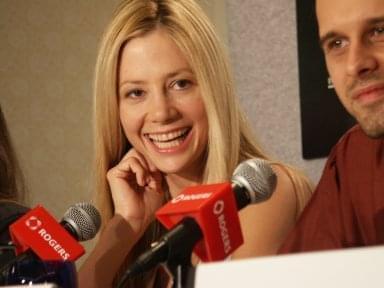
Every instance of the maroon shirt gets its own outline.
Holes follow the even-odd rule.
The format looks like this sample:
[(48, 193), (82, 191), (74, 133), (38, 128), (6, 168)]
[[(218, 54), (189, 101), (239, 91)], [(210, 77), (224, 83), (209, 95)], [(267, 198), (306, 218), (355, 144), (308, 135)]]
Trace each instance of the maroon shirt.
[(299, 252), (376, 245), (384, 244), (384, 139), (372, 139), (366, 136), (359, 126), (355, 126), (343, 136), (331, 152), (319, 183), (310, 202), (303, 212), (296, 226), (280, 249), (279, 253)]

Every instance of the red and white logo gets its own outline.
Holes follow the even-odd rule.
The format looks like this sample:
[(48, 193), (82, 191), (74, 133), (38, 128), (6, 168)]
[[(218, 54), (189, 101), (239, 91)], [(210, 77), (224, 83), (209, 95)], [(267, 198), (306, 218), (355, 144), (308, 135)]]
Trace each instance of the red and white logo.
[(34, 231), (38, 229), (42, 224), (42, 223), (36, 216), (32, 216), (28, 218), (25, 222), (26, 226), (31, 230)]
[(11, 237), (16, 249), (16, 254), (20, 254), (30, 249), (42, 260), (67, 260), (74, 261), (84, 254), (84, 249), (49, 213), (42, 206), (38, 205), (10, 225), (9, 229)]
[(175, 204), (176, 203), (182, 201), (187, 201), (198, 200), (207, 199), (213, 194), (210, 192), (206, 192), (206, 193), (188, 194), (180, 194), (171, 200), (171, 203)]

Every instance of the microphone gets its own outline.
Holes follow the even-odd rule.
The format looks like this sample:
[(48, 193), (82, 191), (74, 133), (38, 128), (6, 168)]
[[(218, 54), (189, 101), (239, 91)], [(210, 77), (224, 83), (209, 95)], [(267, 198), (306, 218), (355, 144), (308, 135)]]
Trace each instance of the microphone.
[(12, 241), (15, 246), (17, 256), (3, 267), (0, 271), (5, 271), (10, 268), (16, 262), (21, 261), (30, 257), (35, 258), (37, 257), (45, 261), (57, 260), (62, 261), (74, 261), (84, 254), (84, 248), (76, 241), (86, 241), (92, 239), (97, 233), (101, 224), (101, 218), (99, 213), (95, 207), (88, 203), (83, 202), (70, 206), (59, 223), (40, 205), (30, 210), (16, 221), (9, 226)]
[(152, 244), (150, 249), (141, 255), (133, 265), (124, 274), (118, 286), (122, 287), (128, 278), (144, 272), (152, 268), (159, 263), (167, 261), (171, 265), (188, 265), (190, 254), (193, 248), (195, 253), (204, 261), (215, 261), (224, 259), (242, 244), (243, 240), (237, 211), (250, 204), (258, 203), (269, 199), (276, 187), (277, 177), (268, 163), (264, 160), (256, 158), (241, 162), (234, 172), (231, 183), (225, 183), (195, 186), (186, 188), (183, 192), (162, 207), (156, 212), (156, 216), (160, 222), (170, 230), (157, 241)]
[(72, 205), (68, 208), (63, 217), (60, 223), (77, 241), (86, 241), (91, 239), (95, 237), (99, 230), (101, 225), (101, 217), (99, 212), (94, 206), (89, 203), (83, 202)]

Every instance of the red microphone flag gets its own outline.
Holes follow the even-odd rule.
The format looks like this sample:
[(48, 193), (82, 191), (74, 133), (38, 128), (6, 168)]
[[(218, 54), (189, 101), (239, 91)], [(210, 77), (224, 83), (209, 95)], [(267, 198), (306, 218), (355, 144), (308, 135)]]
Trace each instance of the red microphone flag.
[(29, 249), (39, 256), (40, 259), (47, 261), (53, 260), (70, 261), (74, 261), (84, 254), (84, 248), (41, 206), (39, 205), (20, 218), (15, 222), (11, 224), (9, 228), (12, 240), (16, 247), (16, 253), (19, 254), (24, 252)]
[(187, 188), (180, 194), (162, 207), (156, 212), (156, 216), (161, 223), (168, 229), (170, 229), (179, 223), (184, 217), (192, 217), (198, 224), (202, 232), (204, 238), (195, 245), (194, 252), (204, 261), (215, 261), (222, 260), (229, 256), (233, 251), (243, 244), (243, 238), (235, 199), (231, 185), (228, 181), (227, 183), (201, 185)]

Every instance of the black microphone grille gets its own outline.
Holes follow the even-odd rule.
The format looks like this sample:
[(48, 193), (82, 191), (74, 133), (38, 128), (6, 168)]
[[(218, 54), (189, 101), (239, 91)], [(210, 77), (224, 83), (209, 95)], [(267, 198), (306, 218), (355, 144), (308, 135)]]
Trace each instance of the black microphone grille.
[(235, 170), (231, 180), (236, 184), (245, 188), (248, 192), (252, 203), (256, 203), (267, 200), (271, 196), (274, 191), (276, 187), (277, 179), (276, 175), (270, 165), (265, 160), (258, 158), (250, 159), (240, 163)]
[(73, 205), (67, 210), (62, 220), (62, 221), (66, 222), (71, 225), (71, 227), (76, 231), (77, 237), (79, 241), (86, 241), (92, 239), (97, 233), (100, 227), (101, 223), (101, 217), (98, 211), (91, 203), (82, 202)]

